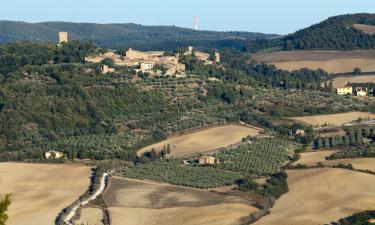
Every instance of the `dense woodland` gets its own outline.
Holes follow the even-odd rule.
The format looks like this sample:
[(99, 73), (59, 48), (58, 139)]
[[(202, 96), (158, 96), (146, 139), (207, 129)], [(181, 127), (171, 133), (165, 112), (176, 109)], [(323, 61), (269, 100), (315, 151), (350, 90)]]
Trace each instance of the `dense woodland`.
[(31, 23), (7, 21), (0, 21), (0, 43), (8, 43), (16, 41), (53, 42), (57, 41), (57, 33), (61, 31), (68, 31), (70, 39), (85, 41), (91, 41), (97, 45), (104, 47), (117, 48), (127, 48), (131, 47), (135, 49), (146, 50), (172, 50), (190, 45), (198, 47), (211, 48), (216, 48), (220, 49), (226, 47), (241, 49), (245, 46), (247, 41), (273, 37), (277, 36), (268, 34), (245, 32), (225, 32), (203, 31), (195, 31), (191, 29), (181, 28), (173, 26), (144, 26), (136, 24), (102, 24), (57, 22)]
[(375, 35), (367, 34), (351, 26), (357, 24), (375, 25), (375, 14), (354, 14), (352, 15), (344, 15), (332, 17), (322, 22), (278, 39), (252, 41), (247, 45), (247, 50), (254, 52), (266, 49), (298, 50), (314, 50), (318, 49), (323, 50), (343, 50), (366, 49), (375, 49)]

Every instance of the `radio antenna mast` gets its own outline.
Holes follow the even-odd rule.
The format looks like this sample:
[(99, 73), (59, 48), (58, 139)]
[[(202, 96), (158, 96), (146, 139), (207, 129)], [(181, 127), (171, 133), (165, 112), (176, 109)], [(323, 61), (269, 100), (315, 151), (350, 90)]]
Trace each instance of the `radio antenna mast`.
[(194, 19), (194, 30), (198, 31), (198, 30), (199, 26), (198, 28), (199, 24), (199, 20), (197, 16), (195, 16)]

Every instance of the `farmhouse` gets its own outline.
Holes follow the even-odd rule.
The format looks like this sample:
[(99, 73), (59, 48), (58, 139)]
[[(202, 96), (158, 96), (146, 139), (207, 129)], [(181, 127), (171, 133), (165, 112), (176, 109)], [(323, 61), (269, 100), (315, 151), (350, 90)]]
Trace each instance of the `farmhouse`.
[(200, 157), (199, 160), (199, 164), (202, 165), (211, 165), (219, 163), (219, 159), (216, 158), (211, 156), (203, 156), (205, 157)]
[(348, 86), (345, 87), (337, 88), (337, 92), (340, 96), (341, 95), (353, 94), (353, 88)]
[(63, 153), (61, 152), (52, 150), (52, 151), (45, 152), (45, 158), (48, 159), (59, 159), (63, 157)]
[(356, 89), (356, 95), (359, 96), (363, 96), (361, 97), (366, 96), (367, 96), (367, 89), (366, 88), (358, 87)]

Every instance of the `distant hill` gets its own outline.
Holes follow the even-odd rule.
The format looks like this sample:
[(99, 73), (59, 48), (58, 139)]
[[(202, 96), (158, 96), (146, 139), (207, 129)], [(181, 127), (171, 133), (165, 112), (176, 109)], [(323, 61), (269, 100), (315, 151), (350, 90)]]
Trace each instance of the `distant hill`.
[(60, 31), (68, 31), (70, 39), (89, 40), (100, 46), (109, 47), (130, 47), (142, 50), (173, 50), (177, 48), (192, 45), (198, 47), (221, 48), (226, 47), (243, 48), (248, 41), (275, 37), (276, 35), (272, 35), (259, 33), (241, 32), (226, 32), (200, 31), (172, 26), (145, 26), (134, 24), (105, 24), (83, 23), (53, 22), (35, 23), (31, 23), (8, 21), (0, 21), (0, 43), (7, 43), (22, 40), (26, 40), (36, 42), (44, 42), (46, 41), (57, 42), (57, 33)]
[(285, 50), (343, 50), (366, 49), (375, 49), (375, 36), (358, 29), (358, 24), (363, 25), (375, 25), (375, 14), (347, 14), (349, 15), (344, 15), (332, 17), (322, 22), (301, 30), (289, 35), (276, 39), (251, 41), (248, 45), (248, 50), (255, 52), (261, 50), (271, 48)]

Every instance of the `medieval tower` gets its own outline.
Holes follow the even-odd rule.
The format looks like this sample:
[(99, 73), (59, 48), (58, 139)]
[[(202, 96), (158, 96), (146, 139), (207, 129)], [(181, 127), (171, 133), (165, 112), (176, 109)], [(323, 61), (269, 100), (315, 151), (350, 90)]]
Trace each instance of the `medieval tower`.
[(61, 44), (65, 42), (66, 43), (68, 43), (68, 32), (59, 32), (59, 44)]

